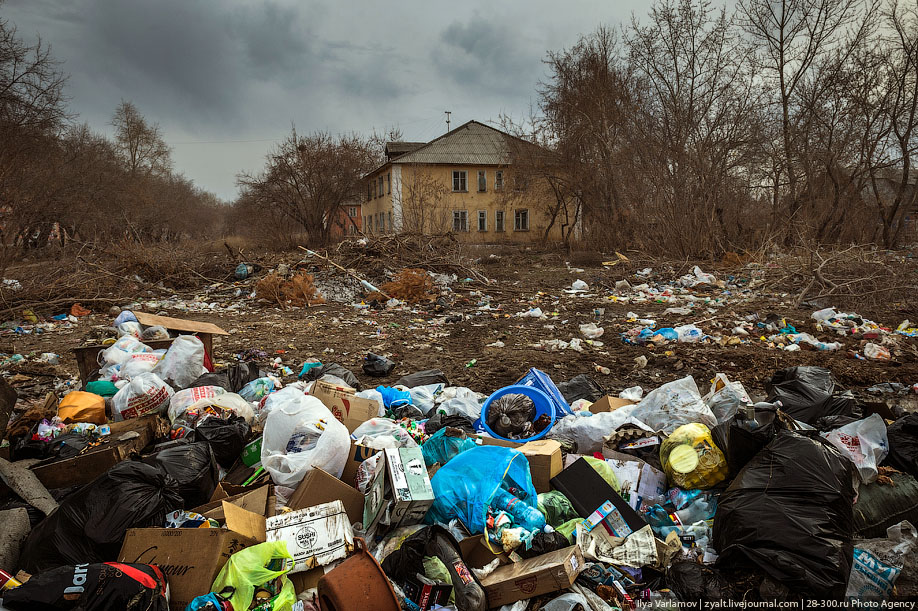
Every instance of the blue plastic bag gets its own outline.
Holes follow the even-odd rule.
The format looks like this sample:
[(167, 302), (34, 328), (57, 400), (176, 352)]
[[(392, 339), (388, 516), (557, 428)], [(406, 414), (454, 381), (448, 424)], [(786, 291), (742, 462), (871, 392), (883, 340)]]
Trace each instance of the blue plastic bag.
[(407, 405), (412, 404), (412, 398), (409, 391), (402, 391), (393, 387), (379, 386), (375, 390), (382, 395), (385, 409), (393, 409)]
[(437, 471), (431, 482), (436, 499), (425, 517), (426, 524), (447, 523), (458, 516), (472, 534), (484, 534), (489, 504), (501, 486), (528, 505), (537, 508), (537, 495), (532, 483), (528, 461), (522, 453), (515, 449), (496, 446), (482, 446), (470, 449), (459, 454)]
[(436, 463), (444, 465), (457, 455), (467, 450), (478, 447), (474, 440), (467, 437), (452, 437), (446, 435), (446, 428), (441, 428), (434, 433), (422, 446), (422, 451), (426, 466), (430, 466)]

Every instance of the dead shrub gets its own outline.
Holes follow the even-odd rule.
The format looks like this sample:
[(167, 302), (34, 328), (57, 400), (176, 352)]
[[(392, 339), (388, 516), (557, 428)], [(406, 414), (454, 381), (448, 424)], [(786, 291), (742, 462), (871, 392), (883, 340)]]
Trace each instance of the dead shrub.
[(326, 302), (315, 287), (313, 275), (302, 271), (288, 280), (286, 280), (274, 272), (256, 282), (256, 298), (278, 303), (282, 308), (289, 305), (297, 307), (318, 305)]
[(433, 300), (435, 296), (433, 292), (434, 284), (428, 273), (423, 269), (415, 268), (407, 268), (400, 271), (392, 281), (385, 283), (380, 287), (382, 291), (391, 296), (407, 302), (416, 303)]

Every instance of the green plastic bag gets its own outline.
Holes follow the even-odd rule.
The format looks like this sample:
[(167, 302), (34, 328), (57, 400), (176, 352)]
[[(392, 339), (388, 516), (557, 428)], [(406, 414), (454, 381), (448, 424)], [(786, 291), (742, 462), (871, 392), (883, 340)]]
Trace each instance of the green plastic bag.
[(615, 491), (617, 493), (621, 493), (621, 486), (612, 468), (605, 460), (601, 460), (590, 456), (584, 456), (584, 458)]
[(578, 518), (569, 520), (555, 529), (558, 532), (565, 536), (571, 544), (575, 543), (576, 528), (578, 524), (582, 523), (583, 519), (578, 517)]
[[(215, 580), (211, 591), (220, 592), (227, 587), (234, 587), (235, 591), (230, 599), (234, 609), (249, 609), (252, 602), (256, 588), (281, 577), (283, 584), (281, 590), (272, 602), (272, 611), (290, 611), (297, 600), (293, 584), (285, 575), (293, 565), (293, 557), (287, 552), (286, 542), (265, 542), (242, 550), (232, 555)], [(281, 567), (277, 571), (269, 566)]]
[(538, 509), (545, 517), (548, 524), (556, 528), (565, 522), (578, 517), (569, 500), (564, 494), (559, 491), (553, 490), (553, 491), (538, 494)]

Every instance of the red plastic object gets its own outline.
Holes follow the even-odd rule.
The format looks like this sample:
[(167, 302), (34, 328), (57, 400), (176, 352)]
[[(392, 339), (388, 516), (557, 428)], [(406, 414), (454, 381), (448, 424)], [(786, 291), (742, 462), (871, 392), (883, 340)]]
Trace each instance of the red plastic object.
[(391, 584), (377, 561), (367, 550), (363, 539), (355, 538), (355, 553), (338, 566), (321, 577), (318, 583), (318, 598), (321, 611), (363, 611), (371, 609), (375, 611), (399, 611), (400, 605)]

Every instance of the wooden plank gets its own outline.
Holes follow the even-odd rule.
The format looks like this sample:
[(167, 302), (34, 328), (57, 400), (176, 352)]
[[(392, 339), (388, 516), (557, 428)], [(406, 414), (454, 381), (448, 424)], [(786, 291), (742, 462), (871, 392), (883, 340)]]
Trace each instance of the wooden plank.
[[(133, 453), (138, 452), (167, 430), (167, 425), (161, 417), (154, 415), (110, 424), (112, 431), (108, 443), (89, 450), (85, 453), (68, 459), (34, 464), (31, 468), (41, 483), (50, 489), (80, 485), (88, 483), (116, 464), (130, 457)], [(123, 441), (116, 441), (121, 435), (135, 430), (139, 436)]]
[(133, 312), (139, 323), (146, 326), (162, 326), (168, 330), (185, 331), (192, 333), (208, 333), (216, 335), (228, 335), (230, 334), (215, 324), (155, 315), (144, 312), (136, 311)]

